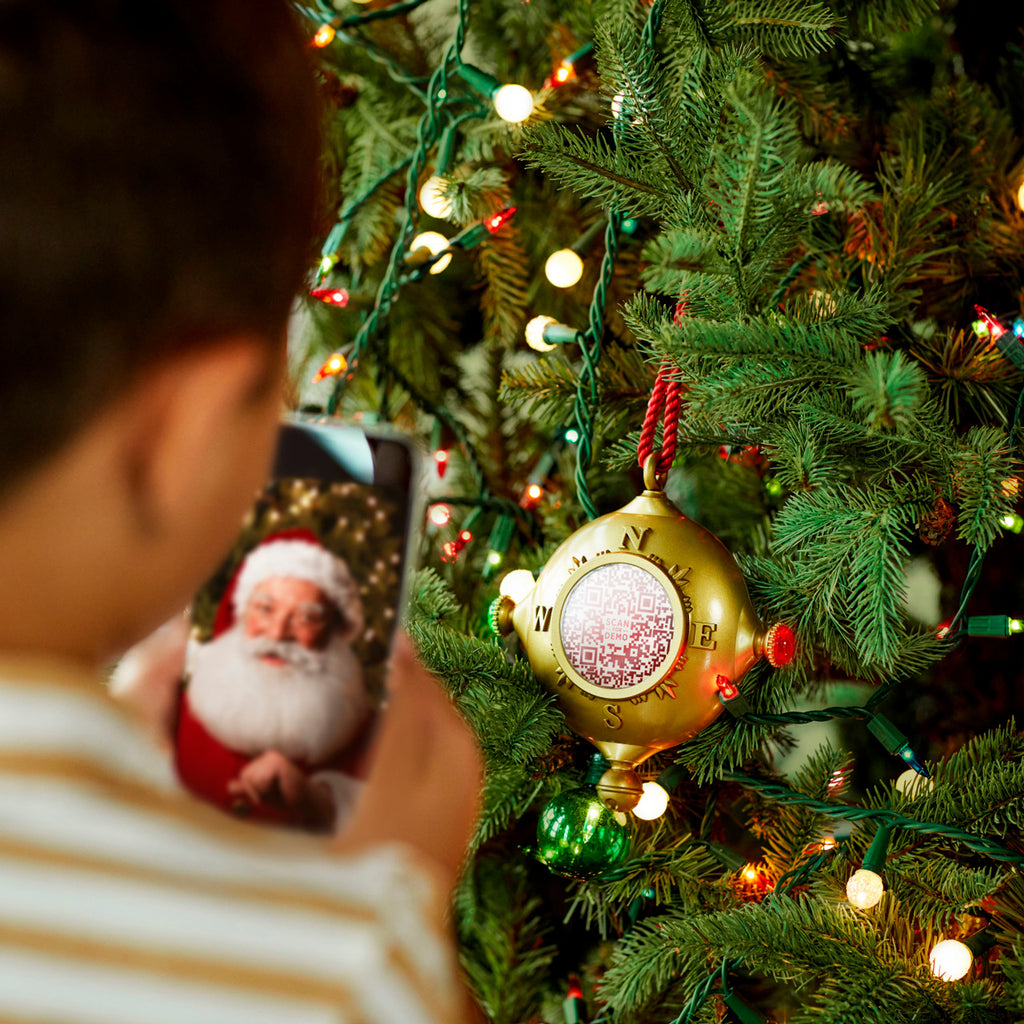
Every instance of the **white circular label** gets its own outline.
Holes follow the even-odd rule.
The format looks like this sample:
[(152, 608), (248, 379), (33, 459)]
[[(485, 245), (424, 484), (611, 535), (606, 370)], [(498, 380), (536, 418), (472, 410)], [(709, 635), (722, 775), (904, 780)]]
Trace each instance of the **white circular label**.
[(626, 563), (610, 563), (585, 573), (572, 588), (564, 602), (559, 623), (560, 642), (568, 662), (582, 678), (595, 687), (620, 689), (644, 684), (666, 659), (674, 638), (674, 616), (672, 604), (663, 586), (654, 575), (638, 566)]

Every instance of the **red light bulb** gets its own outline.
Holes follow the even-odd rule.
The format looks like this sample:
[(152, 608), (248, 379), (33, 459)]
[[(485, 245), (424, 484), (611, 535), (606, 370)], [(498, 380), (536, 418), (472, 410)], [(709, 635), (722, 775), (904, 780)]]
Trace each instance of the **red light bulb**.
[(464, 530), (459, 533), (459, 541), (464, 545), (470, 542), (473, 538), (472, 533), (468, 530)]
[(492, 233), (496, 233), (515, 213), (518, 208), (513, 206), (504, 209), (491, 216), (484, 221), (487, 230)]
[(335, 38), (336, 32), (333, 26), (329, 23), (324, 23), (319, 27), (312, 40), (313, 44), (318, 48), (323, 48), (329, 45)]
[(309, 295), (326, 303), (340, 308), (346, 306), (349, 300), (349, 294), (345, 289), (339, 288), (315, 288), (310, 291)]
[(449, 454), (447, 450), (443, 449), (437, 449), (434, 453), (434, 457), (439, 477), (443, 477), (447, 468)]
[(1006, 333), (1006, 329), (983, 308), (978, 305), (974, 306), (980, 320), (988, 327), (993, 341)]
[(316, 383), (330, 376), (337, 375), (344, 372), (348, 365), (346, 357), (340, 353), (334, 353), (329, 357), (312, 378), (312, 382)]
[(721, 674), (717, 676), (716, 685), (723, 700), (728, 701), (733, 699), (739, 695), (739, 688), (727, 677)]

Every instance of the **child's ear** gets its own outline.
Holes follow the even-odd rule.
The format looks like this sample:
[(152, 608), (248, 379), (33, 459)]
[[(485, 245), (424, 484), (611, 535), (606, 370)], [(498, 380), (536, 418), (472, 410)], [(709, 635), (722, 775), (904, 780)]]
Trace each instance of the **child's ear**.
[(146, 533), (174, 532), (205, 507), (215, 514), (218, 504), (227, 503), (235, 528), (247, 500), (266, 476), (279, 412), (279, 379), (282, 355), (263, 339), (239, 334), (168, 360), (136, 384), (125, 410), (132, 429), (125, 432), (124, 473), (137, 522)]

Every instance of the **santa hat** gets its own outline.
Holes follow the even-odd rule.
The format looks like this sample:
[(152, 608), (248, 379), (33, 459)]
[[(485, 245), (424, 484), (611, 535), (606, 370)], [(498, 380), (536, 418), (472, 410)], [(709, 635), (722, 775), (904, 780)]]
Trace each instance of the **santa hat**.
[(325, 549), (310, 530), (294, 529), (269, 535), (246, 556), (224, 594), (219, 606), (213, 632), (217, 635), (229, 628), (243, 611), (257, 586), (263, 581), (272, 577), (301, 579), (315, 584), (336, 607), (344, 620), (344, 632), (350, 639), (360, 635), (364, 625), (364, 616), (358, 587), (345, 561)]

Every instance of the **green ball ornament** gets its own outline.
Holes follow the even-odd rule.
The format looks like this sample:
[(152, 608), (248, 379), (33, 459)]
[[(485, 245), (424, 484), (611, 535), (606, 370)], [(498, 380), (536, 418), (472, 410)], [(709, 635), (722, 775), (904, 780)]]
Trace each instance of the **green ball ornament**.
[(607, 806), (598, 794), (593, 783), (563, 793), (551, 800), (542, 811), (538, 824), (536, 857), (553, 871), (578, 878), (589, 878), (621, 865), (629, 854), (631, 837), (626, 815)]

